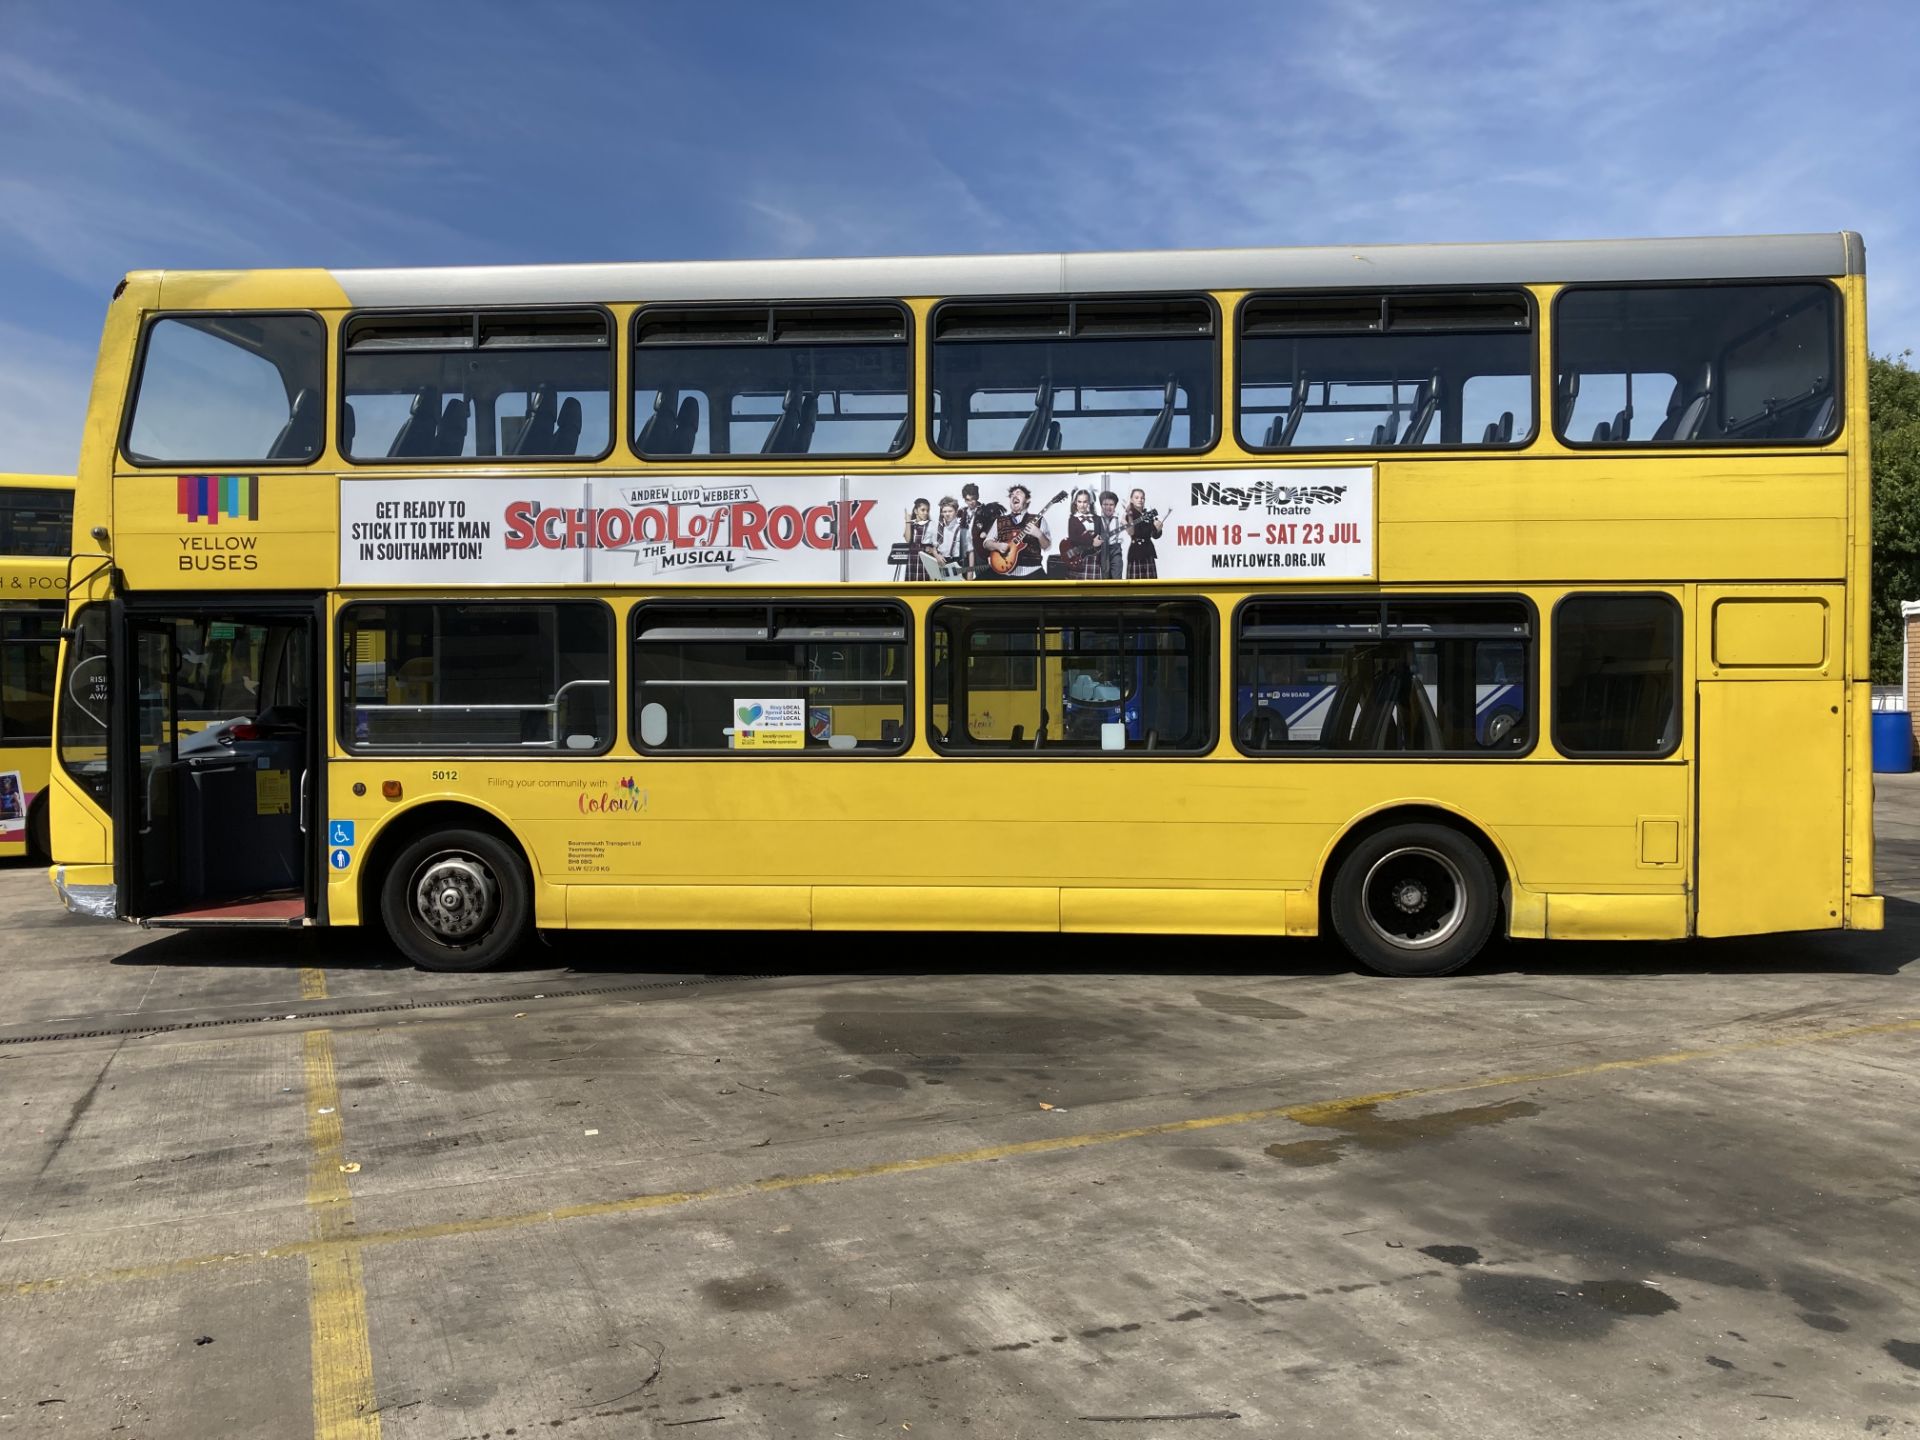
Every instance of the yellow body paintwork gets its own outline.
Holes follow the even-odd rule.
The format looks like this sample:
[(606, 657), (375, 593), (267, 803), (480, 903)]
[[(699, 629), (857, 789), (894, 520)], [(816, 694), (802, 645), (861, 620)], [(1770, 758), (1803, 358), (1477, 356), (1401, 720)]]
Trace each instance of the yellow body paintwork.
[[(357, 823), (348, 868), (327, 871), (317, 920), (372, 923), (379, 875), (364, 873), (390, 825), (425, 803), (456, 802), (495, 819), (527, 854), (539, 926), (1006, 930), (1314, 934), (1339, 841), (1370, 816), (1413, 805), (1450, 813), (1485, 834), (1505, 870), (1507, 927), (1514, 936), (1608, 939), (1882, 924), (1882, 902), (1873, 893), (1867, 673), (1868, 479), (1864, 279), (1844, 276), (1845, 425), (1827, 446), (1688, 453), (1570, 451), (1546, 426), (1519, 452), (1354, 455), (1375, 466), (1375, 584), (1135, 582), (1128, 589), (1205, 597), (1217, 611), (1219, 714), (1233, 713), (1229, 638), (1234, 607), (1248, 596), (1375, 593), (1524, 595), (1535, 607), (1534, 746), (1524, 755), (1454, 760), (1241, 757), (1225, 733), (1207, 755), (1061, 762), (938, 756), (926, 736), (946, 716), (917, 691), (908, 750), (897, 758), (641, 757), (630, 744), (625, 645), (615, 646), (621, 734), (606, 756), (374, 758), (346, 754), (330, 696), (325, 790), (313, 818)], [(326, 593), (329, 624), (321, 673), (336, 691), (339, 608), (350, 602), (457, 592), (409, 587), (339, 588), (339, 478), (418, 475), (419, 467), (343, 464), (331, 415), (324, 449), (311, 468), (259, 470), (259, 520), (221, 529), (223, 552), (195, 549), (211, 531), (182, 523), (173, 471), (130, 466), (116, 444), (143, 316), (183, 308), (314, 309), (328, 323), (331, 376), (347, 297), (325, 271), (133, 276), (109, 312), (82, 452), (76, 534), (107, 526), (114, 561), (131, 593)], [(1570, 761), (1552, 748), (1552, 613), (1564, 594), (1593, 588), (1668, 593), (1684, 611), (1682, 743), (1662, 759)], [(953, 493), (970, 476), (1102, 468), (1098, 459), (998, 456), (970, 466), (934, 456), (921, 423), (908, 454), (861, 468), (926, 475), (928, 494)], [(56, 774), (54, 849), (71, 871), (111, 860), (108, 817)], [(928, 608), (964, 587), (928, 582), (904, 586), (791, 586), (782, 595), (900, 594), (914, 613), (913, 670), (925, 675)], [(1301, 463), (1246, 451), (1229, 424), (1205, 457), (1129, 453), (1111, 464), (1134, 472)], [(650, 594), (699, 599), (699, 587), (618, 588), (599, 584), (456, 593), (596, 596), (612, 604), (616, 636), (630, 635), (630, 605)], [(511, 467), (515, 476), (684, 473), (688, 467), (640, 462), (618, 439), (607, 461)], [(845, 461), (739, 458), (757, 479), (843, 472)], [(916, 394), (924, 394), (931, 297), (913, 297)], [(616, 436), (632, 433), (626, 344), (615, 344)], [(1534, 285), (1542, 357), (1548, 354), (1554, 285)], [(1542, 359), (1534, 406), (1544, 421), (1552, 406), (1550, 367)], [(75, 603), (108, 595), (104, 572), (76, 590)], [(505, 473), (464, 460), (434, 472)], [(621, 337), (636, 305), (609, 305)], [(1234, 346), (1222, 345), (1223, 380), (1230, 394)], [(1223, 316), (1241, 294), (1218, 291)]]

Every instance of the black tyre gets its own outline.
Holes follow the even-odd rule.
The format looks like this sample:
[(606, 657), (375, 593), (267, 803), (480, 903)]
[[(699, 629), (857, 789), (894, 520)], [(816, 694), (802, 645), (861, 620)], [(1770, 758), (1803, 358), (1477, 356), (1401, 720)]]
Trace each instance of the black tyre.
[(1442, 825), (1410, 824), (1386, 828), (1361, 840), (1343, 860), (1333, 882), (1329, 906), (1334, 930), (1343, 945), (1360, 964), (1382, 974), (1407, 977), (1445, 975), (1465, 966), (1480, 952), (1493, 932), (1500, 911), (1494, 870), (1482, 851), (1462, 833)]
[(394, 859), (381, 882), (380, 911), (387, 932), (399, 950), (416, 965), (434, 971), (475, 971), (495, 968), (513, 957), (531, 930), (531, 886), (525, 862), (514, 846), (482, 830), (447, 830), (424, 835), (408, 843)]
[(28, 813), (26, 827), (26, 852), (29, 859), (42, 864), (51, 863), (49, 803), (44, 793), (36, 798)]

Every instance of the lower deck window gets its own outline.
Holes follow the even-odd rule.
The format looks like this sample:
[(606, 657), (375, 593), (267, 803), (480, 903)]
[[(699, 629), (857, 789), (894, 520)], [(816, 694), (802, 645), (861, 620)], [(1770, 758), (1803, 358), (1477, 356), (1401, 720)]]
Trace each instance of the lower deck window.
[(955, 603), (939, 605), (932, 614), (931, 720), (934, 747), (953, 754), (970, 752), (1127, 754), (1201, 752), (1212, 745), (1213, 627), (1211, 608), (1197, 600), (1163, 602)]
[(1512, 754), (1531, 748), (1536, 708), (1531, 688), (1532, 620), (1530, 608), (1519, 600), (1363, 600), (1252, 601), (1239, 612), (1235, 649), (1235, 742), (1244, 753), (1405, 752)]
[(611, 619), (605, 606), (592, 602), (487, 602), (468, 604), (412, 603), (351, 605), (343, 614), (342, 652), (346, 675), (347, 743), (353, 750), (386, 752), (470, 750), (588, 754), (605, 752), (613, 738)]
[(45, 743), (51, 736), (57, 658), (62, 612), (60, 605), (0, 602), (0, 743), (21, 742)]
[(1568, 595), (1554, 611), (1554, 741), (1561, 753), (1569, 755), (1665, 755), (1678, 747), (1681, 722), (1679, 696), (1681, 611), (1669, 596), (1658, 594)]
[(907, 746), (910, 697), (907, 612), (893, 605), (657, 605), (636, 609), (632, 659), (637, 748), (645, 752), (784, 754), (895, 753)]

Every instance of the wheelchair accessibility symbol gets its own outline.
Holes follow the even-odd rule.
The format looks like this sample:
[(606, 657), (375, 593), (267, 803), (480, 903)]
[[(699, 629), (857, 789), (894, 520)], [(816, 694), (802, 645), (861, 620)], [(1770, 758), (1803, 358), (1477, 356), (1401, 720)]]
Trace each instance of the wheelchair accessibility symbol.
[(329, 837), (328, 842), (330, 846), (351, 846), (355, 844), (355, 822), (348, 820), (332, 820), (329, 826)]

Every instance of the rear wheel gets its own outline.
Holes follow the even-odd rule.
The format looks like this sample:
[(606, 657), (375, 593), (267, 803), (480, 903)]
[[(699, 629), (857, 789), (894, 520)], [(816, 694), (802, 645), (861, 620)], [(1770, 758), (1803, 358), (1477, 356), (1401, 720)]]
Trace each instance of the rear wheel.
[(28, 858), (42, 864), (51, 862), (49, 803), (44, 793), (36, 798), (28, 813), (26, 825), (26, 847)]
[(1329, 906), (1334, 929), (1343, 946), (1363, 965), (1382, 974), (1407, 977), (1445, 975), (1469, 963), (1487, 943), (1498, 917), (1498, 891), (1492, 866), (1478, 847), (1462, 833), (1441, 825), (1414, 824), (1389, 827), (1361, 840), (1345, 858), (1335, 877)]
[(512, 845), (484, 831), (451, 830), (424, 835), (408, 843), (394, 859), (382, 882), (380, 908), (386, 931), (403, 954), (419, 967), (440, 971), (476, 971), (494, 968), (506, 962), (522, 945), (531, 927), (530, 882), (523, 859)]

